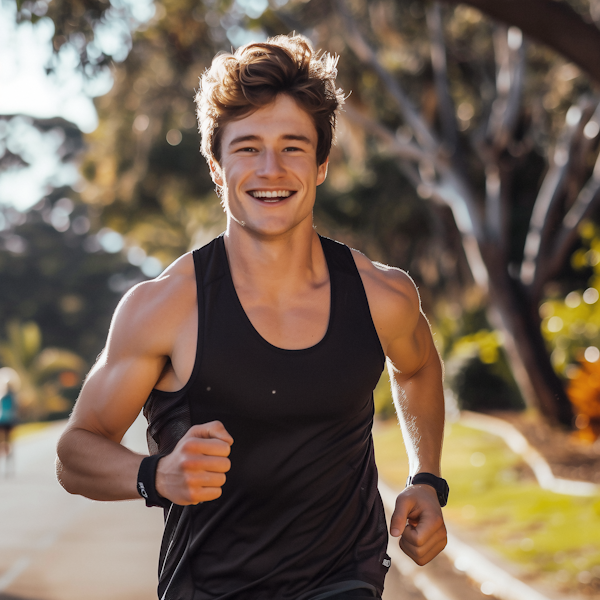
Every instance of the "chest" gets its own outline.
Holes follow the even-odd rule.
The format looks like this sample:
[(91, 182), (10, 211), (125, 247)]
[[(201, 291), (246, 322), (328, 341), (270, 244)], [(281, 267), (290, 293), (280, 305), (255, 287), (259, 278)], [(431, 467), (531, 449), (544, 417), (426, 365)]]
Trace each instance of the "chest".
[(331, 307), (331, 288), (328, 279), (320, 285), (310, 287), (301, 293), (284, 295), (276, 299), (264, 298), (255, 293), (248, 293), (241, 289), (237, 289), (237, 295), (240, 305), (249, 323), (258, 335), (275, 347), (292, 350), (308, 348), (318, 343), (325, 335), (328, 327)]

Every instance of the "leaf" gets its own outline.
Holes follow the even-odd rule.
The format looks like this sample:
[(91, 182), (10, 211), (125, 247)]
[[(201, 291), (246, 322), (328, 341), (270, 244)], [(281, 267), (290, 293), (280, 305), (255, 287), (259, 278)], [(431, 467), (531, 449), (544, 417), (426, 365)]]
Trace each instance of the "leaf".
[(70, 351), (57, 348), (46, 348), (35, 359), (31, 366), (31, 372), (34, 379), (38, 385), (57, 375), (63, 371), (73, 371), (79, 374), (83, 373), (86, 368), (86, 363), (80, 356)]
[(42, 343), (41, 338), (41, 332), (38, 326), (35, 322), (27, 322), (21, 326), (22, 352), (22, 359), (24, 364), (28, 365), (40, 351)]

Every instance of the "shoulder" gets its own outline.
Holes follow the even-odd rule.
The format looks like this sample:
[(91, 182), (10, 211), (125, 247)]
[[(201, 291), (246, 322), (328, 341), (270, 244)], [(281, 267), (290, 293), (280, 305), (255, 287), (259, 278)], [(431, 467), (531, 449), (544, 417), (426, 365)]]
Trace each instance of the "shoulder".
[(372, 261), (359, 251), (352, 249), (352, 254), (363, 283), (367, 297), (371, 314), (382, 343), (412, 332), (416, 328), (421, 312), (421, 305), (418, 290), (412, 278), (403, 270)]
[(191, 253), (186, 253), (169, 266), (161, 275), (154, 279), (140, 283), (130, 289), (123, 297), (115, 310), (109, 334), (109, 345), (116, 343), (124, 347), (146, 345), (150, 349), (157, 347), (161, 353), (165, 348), (161, 346), (169, 346), (170, 333), (179, 329), (182, 319), (190, 315), (190, 310), (196, 306), (196, 282), (193, 258)]

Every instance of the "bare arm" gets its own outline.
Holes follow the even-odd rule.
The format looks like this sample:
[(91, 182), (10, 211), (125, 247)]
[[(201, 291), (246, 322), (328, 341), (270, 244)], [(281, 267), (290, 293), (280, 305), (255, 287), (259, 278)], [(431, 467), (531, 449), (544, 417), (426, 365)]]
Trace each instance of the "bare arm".
[[(401, 336), (392, 343), (388, 350), (388, 368), (392, 385), (392, 391), (398, 414), (409, 459), (410, 475), (425, 472), (440, 476), (440, 463), (444, 422), (444, 409), (441, 361), (433, 343), (428, 323), (420, 311), (415, 329), (406, 336)], [(432, 487), (423, 484), (408, 487), (398, 496), (390, 527), (392, 536), (401, 536), (400, 545), (403, 551), (419, 565), (424, 565), (443, 550), (447, 542), (446, 530), (436, 492)]]
[[(181, 331), (190, 329), (189, 319), (195, 320), (195, 292), (189, 293), (189, 282), (175, 270), (170, 282), (167, 278), (139, 285), (127, 294), (116, 310), (111, 326), (106, 347), (88, 376), (67, 427), (58, 444), (57, 477), (67, 491), (98, 500), (122, 500), (139, 498), (136, 486), (138, 468), (144, 456), (135, 453), (120, 445), (122, 437), (138, 414), (152, 389), (161, 378), (168, 357), (177, 356)], [(232, 439), (219, 422), (192, 427), (170, 455), (160, 460), (157, 471), (157, 492), (180, 505), (218, 498), (229, 466), (228, 454)], [(178, 361), (172, 359), (175, 381)]]
[[(414, 283), (404, 272), (372, 264), (360, 256), (357, 261), (366, 289), (374, 321), (385, 353), (392, 386), (392, 393), (397, 410), (409, 459), (410, 475), (425, 472), (440, 476), (440, 463), (444, 424), (444, 406), (442, 380), (442, 364), (434, 345), (429, 325), (421, 310), (419, 297)], [(409, 487), (399, 494), (390, 527), (392, 536), (401, 536), (400, 548), (419, 565), (426, 564), (446, 546), (446, 532), (436, 491), (428, 485), (416, 485)]]
[(106, 346), (87, 378), (67, 427), (58, 444), (57, 471), (60, 483), (70, 492), (84, 495), (97, 500), (120, 500), (137, 498), (136, 481), (137, 471), (143, 457), (119, 445), (122, 437), (138, 414), (152, 388), (159, 378), (166, 361), (166, 349), (161, 351), (160, 340), (151, 335), (148, 324), (144, 328), (144, 321), (152, 319), (152, 307), (142, 307), (148, 291), (142, 288), (131, 291), (118, 306), (113, 319)]

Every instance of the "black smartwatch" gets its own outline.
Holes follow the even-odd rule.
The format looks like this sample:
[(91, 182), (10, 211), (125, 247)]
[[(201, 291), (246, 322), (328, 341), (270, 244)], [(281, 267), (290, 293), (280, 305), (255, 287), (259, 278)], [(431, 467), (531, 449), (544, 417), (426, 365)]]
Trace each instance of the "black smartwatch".
[(419, 473), (413, 476), (409, 476), (406, 483), (406, 488), (410, 485), (425, 484), (434, 488), (436, 492), (441, 507), (443, 507), (447, 504), (449, 492), (449, 487), (447, 481), (430, 473)]

